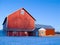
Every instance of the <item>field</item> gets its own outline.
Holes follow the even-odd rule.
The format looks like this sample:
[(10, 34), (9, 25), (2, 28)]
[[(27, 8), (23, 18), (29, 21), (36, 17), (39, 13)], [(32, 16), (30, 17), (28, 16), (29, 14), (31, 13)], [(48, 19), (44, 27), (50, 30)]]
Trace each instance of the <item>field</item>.
[(10, 36), (4, 36), (6, 35), (2, 32), (4, 31), (0, 31), (0, 45), (60, 45), (60, 34), (56, 34), (55, 36), (51, 36), (47, 37), (49, 36), (45, 37), (40, 37), (34, 36), (36, 37), (31, 36), (27, 37), (29, 36), (21, 37), (14, 36), (16, 37)]
[(56, 36), (48, 37), (26, 37), (28, 36), (24, 37), (14, 37), (4, 36), (0, 36), (0, 45), (60, 45), (60, 36)]

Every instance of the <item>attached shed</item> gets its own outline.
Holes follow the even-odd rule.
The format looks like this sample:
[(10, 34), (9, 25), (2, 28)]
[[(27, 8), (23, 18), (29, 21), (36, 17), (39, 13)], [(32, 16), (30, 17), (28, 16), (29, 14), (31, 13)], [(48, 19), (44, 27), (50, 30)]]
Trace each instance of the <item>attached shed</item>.
[(36, 25), (36, 27), (38, 31), (38, 36), (51, 36), (55, 35), (55, 30), (52, 26), (48, 25)]

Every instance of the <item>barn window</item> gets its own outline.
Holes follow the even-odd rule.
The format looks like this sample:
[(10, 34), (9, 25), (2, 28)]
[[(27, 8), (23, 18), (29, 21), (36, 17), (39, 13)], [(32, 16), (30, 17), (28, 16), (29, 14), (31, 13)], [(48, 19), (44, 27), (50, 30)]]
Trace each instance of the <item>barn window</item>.
[(24, 15), (24, 10), (21, 10), (21, 14)]

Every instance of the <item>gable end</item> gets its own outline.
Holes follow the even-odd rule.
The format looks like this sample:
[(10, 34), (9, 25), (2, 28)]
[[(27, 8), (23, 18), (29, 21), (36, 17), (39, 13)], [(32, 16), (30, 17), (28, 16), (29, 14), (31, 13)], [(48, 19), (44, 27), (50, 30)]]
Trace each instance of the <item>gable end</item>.
[(36, 19), (32, 16), (30, 15), (32, 14), (29, 14), (23, 7), (22, 9), (28, 13), (36, 22)]

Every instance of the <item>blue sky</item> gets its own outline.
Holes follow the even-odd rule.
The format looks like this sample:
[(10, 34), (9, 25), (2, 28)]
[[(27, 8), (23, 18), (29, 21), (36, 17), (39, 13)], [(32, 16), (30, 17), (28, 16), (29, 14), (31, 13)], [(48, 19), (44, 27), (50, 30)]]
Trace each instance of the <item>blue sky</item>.
[(36, 19), (36, 24), (39, 24), (50, 25), (54, 27), (56, 31), (60, 31), (60, 1), (58, 0), (0, 0), (0, 29), (4, 28), (2, 27), (3, 25), (2, 24), (4, 20), (5, 17), (19, 9), (23, 7), (24, 8)]

